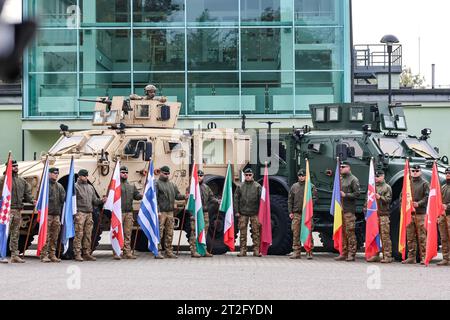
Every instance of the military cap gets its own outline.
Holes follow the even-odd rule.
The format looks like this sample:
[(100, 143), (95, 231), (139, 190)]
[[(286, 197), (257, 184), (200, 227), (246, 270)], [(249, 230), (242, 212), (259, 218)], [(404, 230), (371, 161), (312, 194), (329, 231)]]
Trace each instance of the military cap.
[(300, 169), (297, 173), (298, 176), (306, 176), (306, 170), (304, 169)]
[(55, 167), (51, 167), (50, 169), (49, 167), (49, 173), (59, 173), (59, 169)]
[[(17, 166), (17, 161), (15, 160), (10, 161), (12, 162), (12, 166)], [(6, 162), (5, 165), (6, 167), (8, 164), (8, 162)]]
[(346, 166), (350, 166), (351, 165), (350, 162), (346, 161), (341, 161), (340, 165)]
[(121, 166), (120, 168), (120, 172), (124, 172), (128, 173), (128, 168), (125, 166)]
[(251, 168), (246, 168), (244, 171), (244, 173), (253, 174), (253, 172)]
[(80, 169), (78, 172), (78, 176), (83, 176), (87, 177), (88, 175), (88, 171), (85, 169)]
[(156, 91), (157, 89), (154, 85), (148, 84), (150, 85), (146, 85), (144, 89), (144, 91), (152, 91), (150, 90)]
[(197, 172), (198, 176), (203, 176), (204, 174), (205, 173), (201, 170), (198, 170)]
[(450, 167), (447, 167), (445, 171), (446, 174), (450, 174)]
[(386, 173), (382, 170), (377, 170), (376, 173), (377, 176), (380, 176), (385, 174)]
[(412, 168), (410, 169), (421, 170), (421, 168), (419, 164), (415, 164), (411, 167)]
[(168, 166), (164, 166), (160, 168), (160, 171), (166, 173), (170, 173), (170, 168)]

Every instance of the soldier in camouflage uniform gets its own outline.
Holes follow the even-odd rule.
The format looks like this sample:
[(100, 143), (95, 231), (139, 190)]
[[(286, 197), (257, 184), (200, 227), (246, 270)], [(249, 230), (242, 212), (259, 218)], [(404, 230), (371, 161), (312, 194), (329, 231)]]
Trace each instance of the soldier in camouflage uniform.
[[(293, 233), (293, 253), (290, 259), (301, 259), (301, 252), (300, 235), (302, 215), (303, 204), (305, 187), (306, 176), (306, 172), (303, 168), (298, 171), (298, 182), (293, 185), (290, 190), (288, 198), (288, 210), (290, 219), (292, 220), (291, 229)], [(313, 204), (318, 200), (316, 187), (312, 184), (312, 188)], [(306, 253), (307, 255), (307, 259), (312, 259), (312, 248), (311, 251)], [(314, 245), (312, 237), (311, 238), (312, 247)]]
[[(376, 192), (375, 196), (377, 201), (378, 213), (378, 224), (379, 224), (383, 255), (383, 260), (382, 258), (381, 263), (390, 263), (393, 261), (392, 256), (392, 243), (390, 237), (390, 204), (392, 200), (392, 189), (389, 184), (385, 183), (385, 175), (383, 170), (377, 170), (375, 179), (376, 185)], [(379, 255), (377, 254), (366, 261), (371, 262), (375, 262), (379, 261)]]
[[(177, 187), (173, 182), (169, 181), (170, 169), (167, 165), (160, 168), (160, 174), (159, 178), (155, 183), (155, 190), (157, 198), (160, 228), (160, 233), (161, 243), (164, 238), (165, 256), (167, 258), (178, 258), (173, 252), (173, 244), (172, 246), (174, 227), (174, 218), (175, 200), (186, 200), (186, 196), (180, 193)], [(160, 253), (154, 258), (160, 259), (164, 258)], [(159, 250), (161, 250), (161, 245), (159, 245)]]
[(41, 252), (40, 258), (42, 262), (46, 263), (49, 262), (60, 262), (61, 260), (56, 257), (56, 253), (57, 243), (59, 235), (61, 223), (60, 218), (65, 199), (66, 193), (62, 185), (58, 181), (59, 172), (58, 168), (53, 167), (49, 169), (49, 189), (48, 212), (47, 241)]
[[(36, 203), (33, 199), (30, 186), (26, 180), (18, 175), (18, 165), (16, 160), (12, 160), (12, 182), (11, 199), (10, 222), (10, 244), (9, 244), (11, 252), (11, 263), (24, 263), (25, 261), (19, 257), (19, 247), (20, 227), (22, 223), (21, 212), (24, 202), (29, 203)], [(0, 197), (3, 187), (5, 176), (0, 177)], [(1, 262), (8, 262), (5, 260)]]
[(429, 191), (429, 184), (422, 176), (420, 165), (415, 164), (411, 169), (411, 183), (413, 207), (415, 211), (412, 215), (411, 223), (407, 227), (407, 236), (408, 258), (401, 262), (405, 264), (412, 264), (416, 263), (417, 235), (419, 242), (419, 249), (421, 264), (424, 264), (426, 249), (426, 232), (424, 224), (425, 220), (426, 209), (428, 201)]
[(345, 161), (340, 164), (341, 184), (341, 194), (343, 210), (343, 219), (342, 223), (343, 237), (343, 254), (335, 258), (335, 260), (355, 261), (355, 257), (357, 249), (357, 244), (355, 232), (355, 224), (356, 218), (355, 214), (356, 208), (356, 200), (360, 195), (360, 186), (359, 181), (351, 172), (350, 163)]
[(167, 98), (163, 96), (160, 97), (156, 96), (156, 92), (157, 88), (153, 85), (151, 84), (147, 84), (149, 85), (145, 86), (144, 91), (145, 95), (144, 96), (140, 96), (135, 94), (130, 95), (130, 99), (133, 100), (156, 100), (162, 103), (165, 103), (167, 100)]
[(438, 219), (438, 223), (439, 231), (441, 239), (443, 260), (436, 265), (442, 266), (450, 264), (450, 167), (445, 170), (446, 178), (446, 182), (441, 189), (443, 208), (445, 211), (445, 215), (440, 215)]
[(240, 252), (237, 257), (246, 256), (247, 248), (247, 234), (248, 224), (250, 220), (252, 232), (253, 250), (253, 256), (261, 257), (261, 253), (259, 252), (260, 244), (260, 230), (261, 226), (258, 219), (259, 206), (262, 188), (260, 184), (253, 180), (253, 171), (248, 167), (245, 171), (245, 180), (241, 185), (236, 188), (234, 195), (234, 205), (239, 219), (240, 241)]
[(85, 260), (88, 261), (94, 261), (97, 259), (91, 255), (91, 242), (93, 226), (93, 217), (92, 217), (94, 206), (99, 206), (106, 202), (106, 196), (101, 199), (96, 196), (94, 187), (88, 183), (88, 171), (82, 168), (78, 173), (78, 180), (75, 186), (77, 205), (77, 213), (74, 217), (75, 231), (75, 236), (73, 242), (75, 260), (80, 262)]
[[(128, 177), (128, 168), (125, 166), (121, 166), (120, 170), (121, 186), (121, 202), (122, 218), (124, 237), (124, 242), (123, 253), (122, 257), (126, 259), (136, 259), (136, 256), (132, 254), (131, 245), (131, 241), (132, 229), (134, 224), (133, 209), (133, 200), (141, 200), (143, 197), (137, 189), (135, 185), (132, 185), (127, 181)], [(113, 250), (113, 259), (120, 260), (121, 258), (115, 254)]]

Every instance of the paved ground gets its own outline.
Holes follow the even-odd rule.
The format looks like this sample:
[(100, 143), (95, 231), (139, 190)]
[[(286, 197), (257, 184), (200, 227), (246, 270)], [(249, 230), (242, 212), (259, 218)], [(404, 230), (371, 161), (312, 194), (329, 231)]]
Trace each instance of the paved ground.
[(198, 299), (378, 299), (450, 299), (450, 267), (411, 265), (407, 266), (397, 263), (386, 265), (365, 263), (360, 253), (356, 263), (336, 262), (332, 259), (335, 255), (324, 253), (317, 254), (314, 260), (291, 260), (286, 257), (274, 256), (258, 258), (251, 257), (239, 258), (234, 252), (211, 258), (191, 259), (187, 252), (183, 252), (177, 260), (171, 259), (155, 260), (150, 253), (141, 253), (138, 260), (113, 261), (109, 251), (96, 251), (98, 261), (77, 263), (73, 261), (64, 261), (59, 264), (42, 264), (37, 258), (32, 256), (34, 252), (29, 250), (26, 264), (10, 264), (0, 265), (1, 299), (8, 298), (19, 299)]

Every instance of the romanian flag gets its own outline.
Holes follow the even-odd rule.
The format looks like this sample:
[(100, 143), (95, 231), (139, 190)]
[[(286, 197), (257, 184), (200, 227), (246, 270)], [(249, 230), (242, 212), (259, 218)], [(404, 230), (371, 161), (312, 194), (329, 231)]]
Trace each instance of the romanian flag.
[(343, 252), (343, 236), (342, 227), (343, 213), (341, 197), (340, 176), (339, 160), (338, 158), (335, 174), (333, 190), (331, 205), (330, 210), (330, 214), (334, 217), (333, 234), (334, 248), (339, 251), (342, 256)]
[(378, 254), (381, 249), (381, 244), (380, 239), (378, 219), (378, 210), (376, 198), (375, 174), (374, 170), (373, 159), (371, 159), (369, 171), (368, 191), (367, 196), (366, 208), (367, 208), (365, 217), (366, 223), (366, 227), (365, 256), (367, 260), (374, 256)]
[(404, 171), (404, 177), (402, 191), (402, 198), (400, 210), (400, 220), (399, 241), (399, 245), (398, 250), (402, 255), (403, 261), (406, 257), (406, 230), (407, 226), (411, 223), (411, 215), (414, 210), (412, 200), (411, 183), (410, 179), (409, 160), (407, 159), (405, 164)]
[(312, 250), (312, 230), (313, 210), (312, 187), (310, 178), (309, 163), (308, 159), (306, 159), (306, 175), (303, 206), (302, 210), (301, 233), (301, 242), (306, 251), (309, 252)]

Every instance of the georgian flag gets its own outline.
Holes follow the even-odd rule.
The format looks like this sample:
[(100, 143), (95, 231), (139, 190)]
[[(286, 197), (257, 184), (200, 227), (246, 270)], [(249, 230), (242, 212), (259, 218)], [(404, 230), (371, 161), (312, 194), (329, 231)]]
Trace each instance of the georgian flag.
[(110, 235), (112, 247), (116, 255), (120, 256), (124, 243), (124, 238), (122, 224), (121, 196), (120, 168), (120, 162), (118, 159), (110, 184), (107, 199), (103, 209), (111, 211), (111, 222)]

